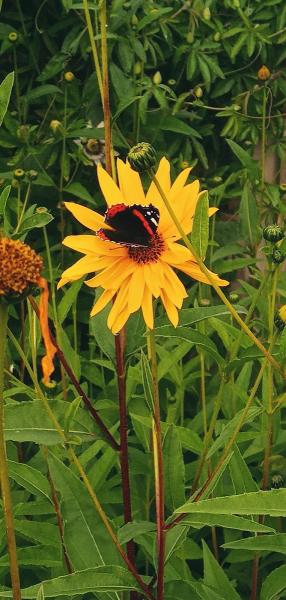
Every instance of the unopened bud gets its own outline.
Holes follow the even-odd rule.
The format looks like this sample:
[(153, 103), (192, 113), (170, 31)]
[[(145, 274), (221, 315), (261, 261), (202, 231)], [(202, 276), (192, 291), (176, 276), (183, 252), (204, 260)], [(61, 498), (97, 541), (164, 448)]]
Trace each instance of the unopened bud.
[(13, 43), (17, 41), (18, 37), (18, 36), (17, 32), (10, 32), (8, 35), (8, 40)]
[(229, 294), (229, 298), (230, 302), (235, 303), (239, 301), (239, 296), (236, 292), (232, 292)]
[(53, 133), (56, 133), (59, 128), (61, 128), (61, 122), (55, 119), (50, 122), (50, 128), (52, 129)]
[(283, 478), (280, 474), (276, 474), (272, 476), (271, 483), (271, 488), (278, 489), (283, 488), (284, 486), (284, 482)]
[(198, 300), (198, 304), (202, 307), (205, 307), (210, 306), (210, 299), (206, 298), (202, 298)]
[(127, 158), (130, 165), (134, 170), (140, 173), (148, 170), (155, 166), (157, 159), (156, 152), (152, 145), (146, 142), (141, 142), (136, 145), (132, 147), (128, 154)]
[(194, 36), (193, 32), (189, 31), (186, 37), (186, 39), (188, 43), (192, 43), (194, 40)]
[(142, 66), (140, 62), (139, 61), (135, 63), (134, 68), (134, 73), (135, 75), (139, 75), (140, 74), (142, 70)]
[(220, 42), (221, 37), (221, 33), (219, 32), (215, 32), (213, 37), (214, 41), (218, 42), (219, 40)]
[(25, 171), (23, 169), (19, 168), (17, 168), (14, 172), (13, 174), (15, 178), (15, 179), (19, 180), (24, 178), (25, 176)]
[(27, 172), (27, 176), (30, 181), (35, 181), (37, 179), (38, 175), (38, 171), (37, 171), (33, 169), (32, 169), (28, 171)]
[(281, 264), (285, 259), (285, 254), (280, 250), (278, 248), (274, 248), (272, 254), (272, 259), (273, 263), (277, 264)]
[(271, 73), (267, 66), (263, 65), (262, 65), (258, 71), (257, 74), (258, 79), (265, 81), (269, 79), (271, 75)]
[(157, 85), (161, 84), (162, 80), (162, 77), (160, 72), (158, 71), (154, 74), (153, 78), (153, 82), (156, 86)]
[(203, 91), (201, 87), (200, 86), (196, 86), (195, 90), (194, 88), (194, 93), (197, 98), (201, 98), (203, 95)]
[(276, 326), (279, 331), (283, 331), (284, 328), (286, 324), (286, 305), (283, 305), (277, 312), (274, 318), (274, 322)]
[(208, 21), (211, 19), (211, 13), (209, 7), (205, 7), (203, 11), (203, 18)]
[(284, 238), (284, 233), (280, 226), (273, 224), (269, 225), (263, 229), (263, 238), (267, 241), (274, 243), (278, 242)]
[(69, 82), (73, 81), (74, 77), (75, 77), (73, 73), (70, 71), (64, 73), (64, 79), (68, 82)]

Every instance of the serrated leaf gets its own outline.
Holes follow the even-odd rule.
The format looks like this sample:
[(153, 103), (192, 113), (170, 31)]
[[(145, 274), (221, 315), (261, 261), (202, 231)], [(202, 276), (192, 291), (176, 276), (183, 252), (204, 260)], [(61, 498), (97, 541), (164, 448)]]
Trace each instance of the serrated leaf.
[(265, 533), (269, 533), (273, 532), (273, 528), (266, 526), (261, 524), (256, 521), (248, 519), (234, 515), (220, 515), (218, 514), (214, 515), (207, 513), (203, 513), (199, 514), (195, 514), (184, 519), (183, 523), (196, 527), (200, 526), (201, 527), (209, 526), (210, 527), (221, 527), (229, 529), (233, 529), (237, 530), (255, 532)]
[(277, 533), (274, 535), (263, 535), (245, 538), (226, 543), (221, 546), (228, 549), (237, 549), (250, 550), (256, 552), (264, 551), (275, 552), (286, 554), (286, 534), (281, 533)]

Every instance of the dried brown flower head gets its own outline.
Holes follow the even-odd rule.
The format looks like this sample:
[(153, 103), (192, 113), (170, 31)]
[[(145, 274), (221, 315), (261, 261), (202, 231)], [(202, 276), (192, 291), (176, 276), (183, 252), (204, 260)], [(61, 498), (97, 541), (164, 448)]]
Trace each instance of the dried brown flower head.
[(43, 265), (43, 260), (31, 247), (18, 240), (14, 240), (4, 237), (0, 238), (0, 296), (8, 296), (11, 294), (22, 294), (32, 285), (38, 283)]

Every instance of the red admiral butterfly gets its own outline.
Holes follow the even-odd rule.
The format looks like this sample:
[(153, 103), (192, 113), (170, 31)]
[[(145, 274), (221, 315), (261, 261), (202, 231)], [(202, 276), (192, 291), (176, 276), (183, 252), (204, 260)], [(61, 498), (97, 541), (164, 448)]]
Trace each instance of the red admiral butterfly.
[(103, 229), (99, 229), (96, 234), (99, 238), (127, 246), (148, 247), (151, 243), (153, 237), (156, 233), (159, 221), (159, 210), (151, 204), (144, 206), (135, 204), (130, 206), (123, 204), (117, 204), (109, 208), (105, 214), (105, 223), (114, 229), (113, 230)]

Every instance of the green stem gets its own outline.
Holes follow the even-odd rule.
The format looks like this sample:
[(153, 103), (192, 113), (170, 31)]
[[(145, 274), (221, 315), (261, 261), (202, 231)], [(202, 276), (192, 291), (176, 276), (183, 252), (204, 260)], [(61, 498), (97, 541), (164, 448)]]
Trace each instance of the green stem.
[(153, 180), (163, 200), (165, 205), (185, 244), (192, 254), (197, 263), (209, 282), (212, 286), (233, 317), (251, 340), (259, 349), (265, 357), (281, 374), (283, 378), (286, 378), (279, 364), (244, 322), (239, 315), (232, 304), (227, 298), (203, 262), (185, 233), (175, 213), (154, 172), (152, 172)]
[(86, 23), (88, 31), (94, 63), (99, 88), (101, 97), (103, 104), (103, 87), (102, 78), (99, 60), (97, 48), (95, 43), (92, 24), (88, 7), (88, 0), (83, 0), (83, 5)]
[(15, 46), (13, 44), (13, 59), (14, 63), (15, 79), (15, 86), (16, 98), (17, 108), (19, 123), (21, 123), (21, 110), (20, 95), (19, 80), (18, 73), (17, 54)]
[(163, 463), (162, 440), (160, 416), (160, 409), (158, 385), (157, 360), (155, 342), (155, 336), (153, 331), (149, 329), (149, 346), (150, 354), (153, 389), (154, 415), (152, 422), (153, 453), (154, 457), (155, 487), (156, 505), (157, 537), (157, 600), (163, 600), (164, 594), (164, 574), (165, 552), (165, 527), (164, 504), (164, 480)]
[(154, 599), (148, 587), (144, 582), (133, 565), (128, 558), (115, 533), (111, 525), (105, 512), (102, 507), (92, 486), (80, 462), (73, 449), (70, 447), (68, 438), (50, 407), (49, 402), (42, 390), (38, 382), (37, 378), (16, 338), (10, 330), (8, 330), (8, 335), (21, 358), (25, 361), (26, 368), (32, 381), (38, 396), (42, 402), (49, 417), (62, 442), (66, 448), (70, 461), (74, 464), (85, 487), (92, 500), (100, 518), (108, 534), (112, 540), (122, 558), (148, 600), (154, 600)]
[(20, 216), (14, 233), (17, 233), (19, 230), (23, 220), (25, 214), (26, 208), (30, 193), (31, 189), (31, 183), (29, 183), (27, 188), (23, 204)]
[(4, 427), (4, 374), (6, 350), (7, 338), (8, 306), (0, 301), (0, 332), (1, 336), (0, 351), (0, 468), (1, 490), (3, 505), (4, 520), (5, 524), (10, 567), (11, 582), (13, 595), (13, 600), (21, 600), (21, 593), (15, 534), (13, 518), (12, 504), (9, 480), (6, 451)]
[(267, 102), (266, 87), (265, 85), (263, 89), (262, 108), (262, 121), (261, 144), (261, 189), (264, 190), (265, 182), (265, 169), (266, 147), (266, 108)]

